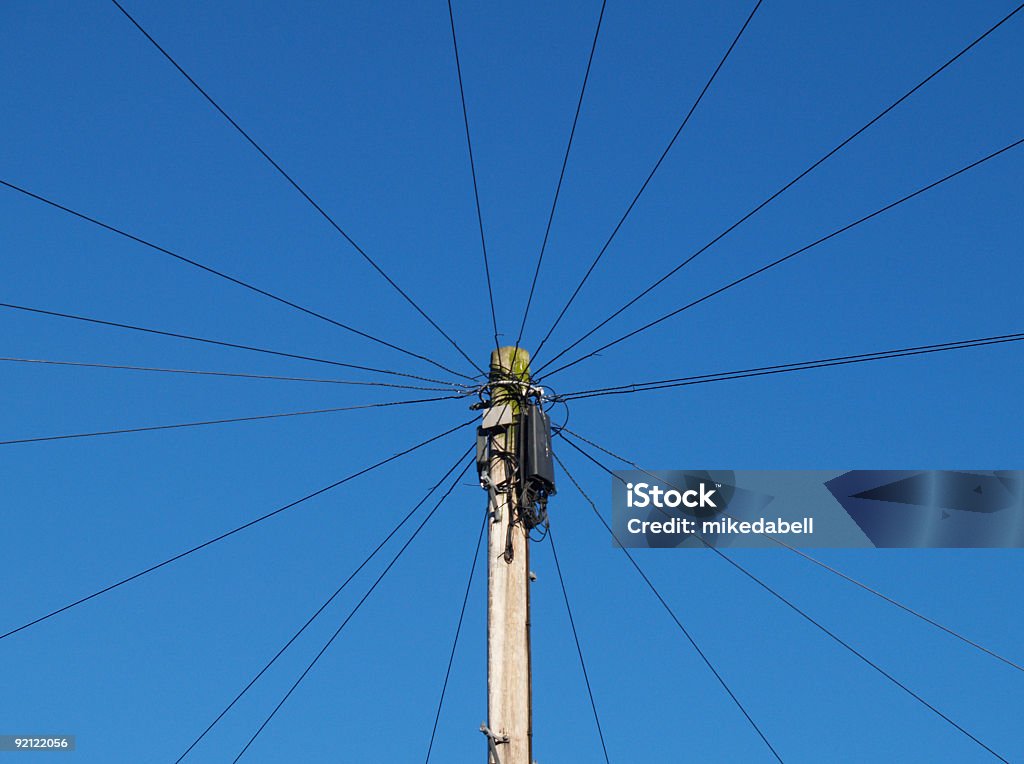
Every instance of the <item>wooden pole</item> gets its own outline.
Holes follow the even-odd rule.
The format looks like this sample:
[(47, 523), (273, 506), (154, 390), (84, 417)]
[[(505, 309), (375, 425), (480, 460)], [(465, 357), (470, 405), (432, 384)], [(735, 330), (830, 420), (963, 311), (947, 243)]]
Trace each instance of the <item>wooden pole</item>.
[(515, 458), (517, 447), (518, 400), (525, 391), (524, 383), (530, 382), (529, 354), (522, 349), (503, 347), (492, 352), (490, 365), (491, 405), (511, 407), (512, 423), (491, 433), (489, 467), (492, 486), (510, 486), (511, 490), (489, 491), (490, 516), (488, 543), (488, 727), (495, 743), (488, 751), (488, 764), (497, 764), (494, 752), (500, 757), (500, 764), (532, 764), (532, 724), (529, 604), (529, 535), (521, 523), (516, 524), (520, 486), (511, 483), (510, 460)]

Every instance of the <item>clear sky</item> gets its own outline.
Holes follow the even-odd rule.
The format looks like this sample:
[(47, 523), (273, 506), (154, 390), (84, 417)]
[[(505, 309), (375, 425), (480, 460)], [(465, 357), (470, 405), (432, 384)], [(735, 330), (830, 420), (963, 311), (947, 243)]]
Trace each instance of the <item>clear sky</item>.
[[(225, 122), (109, 1), (14, 0), (0, 4), (0, 178), (460, 370), (469, 365)], [(493, 341), (446, 3), (126, 2), (127, 9), (481, 366)], [(78, 762), (172, 762), (471, 443), (468, 429), (0, 643), (0, 734), (76, 734)], [(179, 430), (0, 446), (0, 634), (324, 486), (471, 417), (463, 400)], [(840, 142), (1011, 10), (1014, 0), (818, 3), (767, 0), (540, 358), (550, 357)], [(1018, 148), (550, 380), (558, 392), (1021, 331), (1023, 148)], [(652, 469), (1021, 469), (1022, 348), (1011, 345), (577, 402), (571, 427)], [(636, 556), (787, 762), (870, 761), (984, 762), (992, 757), (711, 554), (653, 549)], [(467, 477), (247, 753), (245, 762), (418, 761), (424, 758), (485, 497)], [(590, 350), (1024, 136), (1024, 16), (1022, 12), (787, 193), (579, 348)], [(751, 2), (610, 2), (605, 17), (524, 346), (535, 347), (627, 206), (753, 6)], [(459, 3), (454, 4), (500, 332), (514, 342), (573, 117), (600, 2)], [(0, 301), (433, 377), (444, 372), (239, 288), (5, 188), (0, 188)], [(612, 762), (770, 761), (768, 752), (562, 475), (550, 512)], [(1024, 676), (782, 550), (735, 553), (739, 560), (1010, 761), (1024, 760)], [(1, 440), (403, 400), (421, 391), (2, 363)], [(1020, 663), (1024, 558), (1018, 550), (819, 551), (820, 558)], [(1, 356), (382, 381), (381, 375), (0, 309)], [(602, 760), (548, 544), (533, 548), (534, 755), (540, 763)], [(391, 558), (387, 548), (187, 759), (229, 762)], [(483, 578), (476, 581), (431, 760), (482, 761), (485, 702)], [(564, 446), (558, 452), (608, 514), (610, 479)]]

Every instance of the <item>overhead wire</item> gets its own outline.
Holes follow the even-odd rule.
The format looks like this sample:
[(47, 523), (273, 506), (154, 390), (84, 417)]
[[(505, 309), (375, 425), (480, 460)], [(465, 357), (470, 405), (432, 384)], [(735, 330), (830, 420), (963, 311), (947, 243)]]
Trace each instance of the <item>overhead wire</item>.
[[(608, 525), (592, 500), (555, 452), (553, 457), (592, 509), (595, 516), (611, 535), (634, 568), (707, 667), (749, 724), (777, 761), (783, 764), (783, 760), (777, 751), (726, 681), (680, 620), (673, 610), (627, 549), (618, 539), (613, 529)], [(585, 456), (589, 456), (585, 452), (568, 439), (562, 440)]]
[(687, 265), (787, 191), (905, 101), (989, 36), (1024, 8), (1022, 3), (989, 28), (863, 125), (740, 218), (731, 224), (705, 244), (605, 318), (550, 359), (548, 363), (553, 362), (571, 350), (670, 278)]
[[(846, 232), (975, 168), (1018, 147), (1024, 142), (1023, 137), (904, 196), (793, 251), (701, 297), (607, 343), (592, 351), (549, 372), (545, 377), (550, 377), (600, 353), (620, 343), (652, 328), (677, 315), (796, 257), (801, 254)], [(543, 367), (535, 372), (540, 374)]]
[(32, 627), (82, 604), (153, 572), (284, 512), (290, 509), (415, 451), (456, 431), (464, 428), (478, 421), (474, 418), (420, 442), (313, 492), (186, 550), (160, 562), (47, 613), (0, 635), (0, 641)]
[(471, 560), (470, 570), (459, 614), (446, 670), (439, 698), (425, 760), (425, 764), (429, 764), (450, 677), (472, 586), (478, 565), (484, 532), (491, 515), (490, 508), (488, 505), (483, 517), (475, 548)]
[(247, 379), (255, 380), (296, 382), (411, 390), (443, 392), (462, 391), (455, 387), (426, 386), (370, 381), (302, 377), (207, 370), (185, 369), (104, 363), (69, 361), (47, 359), (12, 357), (0, 357), (0, 362), (100, 369), (202, 376), (209, 377)]
[(854, 647), (738, 563), (734, 559), (715, 547), (698, 535), (697, 539), (709, 549), (771, 594), (852, 654), (939, 717), (1004, 764), (1010, 764), (1009, 761), (980, 739), (906, 685)]
[(224, 280), (349, 332), (409, 356), (426, 362), (446, 372), (468, 379), (471, 377), (446, 366), (426, 356), (409, 350), (313, 310), (209, 266), (90, 216), (4, 180), (0, 179), (1, 185), (36, 200), (158, 252)]
[(400, 521), (378, 544), (370, 553), (277, 652), (188, 747), (174, 763), (180, 764), (189, 754), (246, 693), (274, 664), (337, 597), (345, 590), (348, 585), (376, 556), (384, 547), (428, 500), (441, 485), (458, 467), (469, 454), (473, 447), (461, 454), (447, 471)]
[(471, 459), (434, 506), (409, 537), (363, 596), (309, 664), (292, 685), (234, 759), (233, 764), (240, 760), (320, 659), (326, 652), (377, 587), (445, 501), (458, 485), (462, 477), (475, 462)]
[(82, 322), (202, 343), (222, 347), (238, 349), (281, 357), (400, 377), (457, 387), (456, 383), (424, 376), (327, 359), (252, 346), (243, 344), (217, 340), (112, 321), (32, 307), (0, 302), (0, 307), (34, 314), (67, 319)]
[(832, 357), (800, 362), (773, 365), (712, 374), (698, 375), (585, 390), (563, 394), (554, 399), (558, 403), (603, 396), (627, 394), (660, 390), (712, 382), (725, 381), (875, 361), (884, 360), (1022, 341), (1024, 332), (958, 341), (880, 351), (862, 354)]
[[(756, 583), (844, 648), (922, 705), (928, 709), (997, 759), (1007, 764), (1011, 763), (973, 734), (854, 647), (766, 583), (705, 539), (697, 532), (693, 536), (708, 549)], [(613, 478), (625, 483), (625, 480), (601, 462), (573, 444), (581, 452)], [(640, 471), (657, 479), (654, 475), (628, 459), (616, 457)], [(662, 510), (663, 514), (670, 517), (669, 513)]]
[[(758, 534), (810, 562), (858, 587), (966, 644), (1015, 669), (1024, 672), (1024, 667), (946, 626), (926, 616), (912, 608), (840, 571), (795, 547), (776, 535), (759, 531)], [(657, 476), (640, 467), (638, 464), (571, 430), (563, 428), (564, 435), (581, 441), (615, 459), (629, 465), (642, 472), (658, 480)], [(726, 517), (732, 517), (726, 510), (720, 513)]]
[(500, 345), (491, 275), (477, 178), (464, 86), (452, 2), (448, 0), (448, 7), (455, 63), (465, 131), (479, 231), (492, 324), (494, 341), (496, 349)]
[(738, 43), (740, 39), (762, 4), (763, 0), (758, 0), (715, 68), (667, 145), (593, 261), (563, 307), (534, 352), (534, 359), (538, 354), (562, 320), (596, 267), (674, 145)]
[(587, 63), (572, 124), (543, 238), (532, 279), (515, 346), (520, 347), (542, 265), (552, 226), (553, 221), (571, 150), (596, 50), (606, 6), (608, 0), (602, 0), (601, 6)]
[(329, 225), (349, 243), (376, 272), (438, 332), (442, 335), (469, 364), (482, 374), (482, 370), (451, 336), (446, 333), (419, 305), (416, 301), (399, 286), (383, 269), (278, 163), (242, 128), (156, 40), (117, 0), (110, 1), (131, 23), (193, 87), (317, 212), (327, 221)]
[(0, 446), (58, 441), (94, 437), (170, 430), (238, 423), (270, 420), (378, 408), (419, 404), (424, 403), (458, 399), (465, 396), (453, 395), (409, 400), (378, 402), (338, 407), (260, 415), (189, 422), (78, 433), (0, 440)]
[(562, 593), (581, 668), (589, 699), (600, 743), (606, 764), (610, 764), (609, 756), (592, 687), (586, 665), (580, 640), (576, 626), (557, 552), (552, 531), (549, 526), (547, 534), (549, 540)]

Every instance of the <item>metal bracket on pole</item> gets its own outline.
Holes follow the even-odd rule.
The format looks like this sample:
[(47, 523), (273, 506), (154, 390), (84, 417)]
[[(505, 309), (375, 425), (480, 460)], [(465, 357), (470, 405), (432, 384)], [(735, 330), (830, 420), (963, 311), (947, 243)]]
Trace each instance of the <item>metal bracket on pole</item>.
[(497, 736), (494, 732), (490, 730), (486, 723), (480, 724), (480, 731), (487, 737), (489, 750), (494, 759), (494, 764), (501, 764), (500, 758), (497, 749), (497, 745), (503, 744), (507, 744), (509, 740), (508, 736)]
[(480, 477), (482, 486), (488, 491), (490, 503), (496, 507), (492, 512), (491, 523), (497, 523), (501, 521), (501, 510), (497, 506), (496, 486), (488, 473), (482, 473)]

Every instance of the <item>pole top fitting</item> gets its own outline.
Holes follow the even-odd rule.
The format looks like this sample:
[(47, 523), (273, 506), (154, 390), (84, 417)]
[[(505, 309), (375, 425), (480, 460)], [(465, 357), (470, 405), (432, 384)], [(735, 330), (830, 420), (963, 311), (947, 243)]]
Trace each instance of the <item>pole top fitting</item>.
[(519, 413), (519, 401), (530, 388), (530, 356), (527, 350), (513, 346), (505, 346), (492, 351), (491, 355), (489, 381), (488, 385), (491, 397), (491, 406), (509, 403), (513, 416)]
[(514, 346), (506, 346), (491, 351), (490, 368), (490, 381), (497, 382), (513, 379), (529, 384), (531, 378), (530, 365), (530, 355), (528, 351), (522, 348)]

